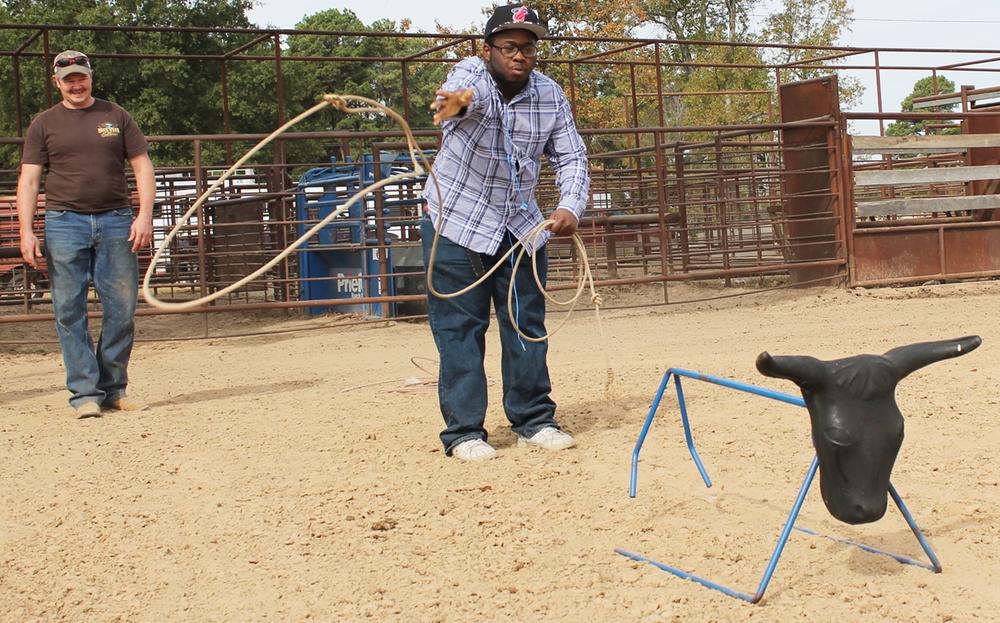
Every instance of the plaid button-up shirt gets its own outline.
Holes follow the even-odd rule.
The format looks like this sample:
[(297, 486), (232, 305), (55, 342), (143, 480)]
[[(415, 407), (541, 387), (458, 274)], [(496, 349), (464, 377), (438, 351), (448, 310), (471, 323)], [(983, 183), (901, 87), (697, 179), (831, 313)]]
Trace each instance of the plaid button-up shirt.
[[(437, 226), (438, 211), (444, 205), (443, 237), (476, 252), (495, 254), (507, 230), (520, 239), (543, 220), (535, 195), (541, 166), (540, 157), (544, 153), (555, 172), (560, 194), (559, 208), (570, 209), (579, 220), (588, 202), (590, 180), (585, 146), (576, 129), (569, 104), (560, 85), (534, 70), (525, 88), (507, 103), (481, 57), (465, 58), (452, 68), (442, 89), (448, 91), (474, 90), (473, 99), (463, 116), (444, 121), (442, 145), (433, 166), (440, 188), (440, 196), (432, 180), (428, 180), (424, 194), (432, 222)], [(549, 238), (546, 230), (538, 245)]]

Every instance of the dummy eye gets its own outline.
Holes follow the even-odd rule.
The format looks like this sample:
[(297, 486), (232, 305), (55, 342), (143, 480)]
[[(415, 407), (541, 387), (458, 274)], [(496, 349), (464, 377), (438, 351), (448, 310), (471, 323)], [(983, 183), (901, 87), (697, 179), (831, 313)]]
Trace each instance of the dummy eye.
[(852, 438), (845, 429), (836, 427), (829, 427), (824, 430), (824, 438), (830, 443), (839, 447), (845, 447), (850, 446), (853, 442)]

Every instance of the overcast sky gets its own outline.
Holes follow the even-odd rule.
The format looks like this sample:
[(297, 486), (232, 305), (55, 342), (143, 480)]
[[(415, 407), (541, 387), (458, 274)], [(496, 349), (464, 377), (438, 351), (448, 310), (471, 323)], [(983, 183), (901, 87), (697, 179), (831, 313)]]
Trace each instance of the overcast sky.
[[(853, 30), (840, 41), (840, 45), (917, 48), (999, 50), (1000, 45), (1000, 2), (993, 0), (960, 0), (953, 5), (937, 0), (883, 0), (879, 2), (848, 0), (855, 9)], [(291, 28), (304, 16), (331, 8), (350, 9), (366, 24), (385, 17), (396, 21), (409, 17), (415, 29), (434, 32), (435, 20), (453, 28), (478, 32), (485, 20), (481, 9), (487, 4), (466, 0), (425, 0), (419, 3), (383, 0), (342, 0), (333, 4), (316, 0), (262, 0), (259, 7), (251, 12), (251, 19), (263, 26)], [(899, 103), (910, 91), (914, 82), (930, 72), (895, 71), (883, 75), (883, 105), (886, 111), (899, 110)], [(970, 55), (895, 53), (880, 53), (880, 65), (941, 65), (970, 59)], [(979, 87), (1000, 85), (1000, 73), (974, 72), (944, 72), (956, 85), (971, 84)], [(866, 87), (865, 99), (855, 110), (877, 111), (874, 72), (868, 71), (856, 74)], [(862, 65), (873, 64), (873, 54), (857, 57)], [(949, 6), (969, 9), (964, 11), (948, 10)]]

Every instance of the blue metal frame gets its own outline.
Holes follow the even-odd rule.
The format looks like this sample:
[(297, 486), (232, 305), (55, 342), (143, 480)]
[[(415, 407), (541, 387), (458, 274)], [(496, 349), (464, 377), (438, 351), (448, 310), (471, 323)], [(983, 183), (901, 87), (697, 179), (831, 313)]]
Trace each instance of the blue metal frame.
[[(723, 378), (678, 368), (669, 368), (664, 375), (637, 440), (632, 455), (630, 482), (630, 497), (636, 497), (639, 454), (669, 381), (673, 375), (688, 450), (706, 487), (712, 487), (711, 480), (695, 448), (682, 387), (681, 376), (761, 396), (801, 407), (806, 407), (802, 398)], [(679, 577), (693, 581), (731, 596), (752, 603), (758, 603), (762, 598), (793, 528), (811, 536), (825, 536), (805, 528), (793, 527), (818, 468), (818, 459), (815, 455), (793, 505), (757, 590), (753, 595), (736, 590), (621, 548), (615, 548), (616, 552), (635, 561), (645, 562)], [(889, 556), (902, 563), (919, 566), (939, 574), (942, 568), (938, 559), (893, 485), (889, 483), (888, 491), (930, 561), (930, 565), (904, 556), (883, 551), (873, 547), (844, 539), (825, 537), (835, 541), (855, 546), (867, 552)]]

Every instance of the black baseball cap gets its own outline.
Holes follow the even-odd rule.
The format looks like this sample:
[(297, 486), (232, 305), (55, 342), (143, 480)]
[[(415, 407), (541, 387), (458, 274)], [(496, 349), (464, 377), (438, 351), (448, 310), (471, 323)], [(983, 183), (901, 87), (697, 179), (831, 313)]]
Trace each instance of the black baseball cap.
[(526, 30), (534, 34), (538, 40), (547, 35), (547, 26), (540, 21), (537, 12), (521, 3), (497, 7), (485, 26), (485, 36), (486, 40), (501, 31), (517, 29)]

